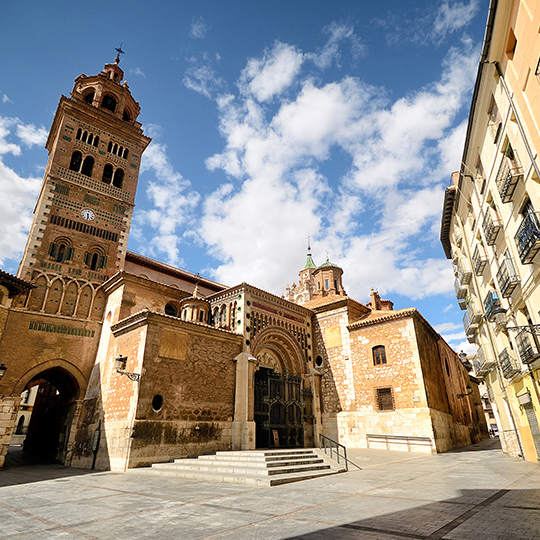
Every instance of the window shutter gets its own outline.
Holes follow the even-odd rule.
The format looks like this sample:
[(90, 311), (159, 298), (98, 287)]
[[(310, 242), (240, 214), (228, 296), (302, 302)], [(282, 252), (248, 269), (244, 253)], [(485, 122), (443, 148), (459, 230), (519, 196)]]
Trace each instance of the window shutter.
[(105, 256), (101, 256), (99, 260), (98, 268), (104, 268), (106, 265), (107, 261), (107, 257)]
[(56, 256), (56, 250), (57, 248), (55, 244), (53, 243), (51, 243), (49, 249), (49, 253), (48, 251), (49, 256), (54, 257)]
[(68, 261), (73, 260), (74, 248), (68, 248), (66, 253), (65, 260)]
[(89, 252), (85, 252), (84, 259), (84, 263), (87, 265), (89, 265), (90, 258), (90, 254)]

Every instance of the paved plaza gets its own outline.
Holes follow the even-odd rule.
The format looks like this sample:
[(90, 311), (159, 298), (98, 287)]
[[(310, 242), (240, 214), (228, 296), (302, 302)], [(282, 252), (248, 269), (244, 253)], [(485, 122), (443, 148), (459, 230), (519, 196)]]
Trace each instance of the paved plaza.
[(494, 439), (458, 451), (435, 456), (373, 450), (349, 450), (350, 457), (361, 469), (353, 468), (347, 473), (271, 488), (201, 482), (134, 472), (124, 474), (64, 468), (57, 465), (20, 465), (12, 458), (4, 471), (0, 472), (0, 539), (65, 540), (75, 539), (98, 540), (148, 539), (157, 540), (279, 540), (289, 539), (444, 540), (518, 540), (540, 539), (540, 466), (502, 454)]

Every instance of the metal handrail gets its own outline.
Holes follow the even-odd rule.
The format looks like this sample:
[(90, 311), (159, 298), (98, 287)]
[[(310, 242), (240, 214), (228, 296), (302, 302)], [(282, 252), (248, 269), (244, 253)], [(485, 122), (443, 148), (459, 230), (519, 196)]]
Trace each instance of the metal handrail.
[[(347, 472), (349, 469), (349, 461), (347, 457), (347, 450), (345, 446), (337, 442), (322, 434), (319, 434), (319, 449), (324, 450), (325, 454), (328, 454), (328, 448), (330, 451), (330, 458), (335, 459), (339, 465), (341, 457), (343, 457), (345, 464), (345, 468)], [(343, 448), (343, 456), (340, 455), (339, 448)], [(333, 457), (334, 450), (337, 457), (335, 458)]]

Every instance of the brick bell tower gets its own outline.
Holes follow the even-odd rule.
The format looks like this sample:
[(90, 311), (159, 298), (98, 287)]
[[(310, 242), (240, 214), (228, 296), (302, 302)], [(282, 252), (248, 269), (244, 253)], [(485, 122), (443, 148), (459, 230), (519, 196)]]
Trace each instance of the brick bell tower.
[[(37, 299), (26, 306), (33, 310), (72, 315), (77, 303), (76, 298), (66, 298), (65, 287), (70, 280), (76, 283), (72, 294), (90, 282), (93, 289), (123, 268), (138, 179), (141, 157), (151, 139), (145, 136), (137, 119), (141, 108), (131, 95), (117, 56), (114, 63), (106, 64), (102, 72), (94, 76), (79, 75), (69, 98), (61, 97), (46, 144), (49, 157), (28, 240), (18, 272), (19, 278), (35, 283), (38, 288), (48, 290), (33, 294)], [(50, 286), (59, 277), (62, 283), (62, 293), (57, 295), (54, 305), (50, 305)]]

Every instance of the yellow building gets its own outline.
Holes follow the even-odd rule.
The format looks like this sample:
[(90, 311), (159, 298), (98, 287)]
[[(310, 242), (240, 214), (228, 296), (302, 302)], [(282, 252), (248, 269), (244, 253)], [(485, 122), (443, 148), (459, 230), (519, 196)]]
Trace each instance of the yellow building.
[(492, 0), (473, 96), (460, 172), (453, 174), (453, 185), (446, 189), (441, 232), (441, 240), (447, 256), (455, 266), (455, 288), (459, 305), (465, 311), (463, 320), (467, 338), (477, 346), (476, 371), (487, 384), (504, 451), (537, 462), (540, 455), (540, 389), (540, 313), (540, 219), (540, 172), (538, 163), (540, 108), (540, 3), (532, 0)]

